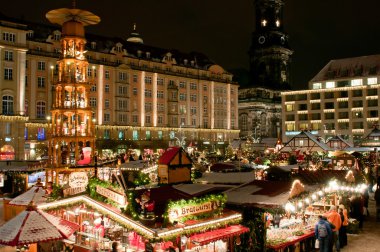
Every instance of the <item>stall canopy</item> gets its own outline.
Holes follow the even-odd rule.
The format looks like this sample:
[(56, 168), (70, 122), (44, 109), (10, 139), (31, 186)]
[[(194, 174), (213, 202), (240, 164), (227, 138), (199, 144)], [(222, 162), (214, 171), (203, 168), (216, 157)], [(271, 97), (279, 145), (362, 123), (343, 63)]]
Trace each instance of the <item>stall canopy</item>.
[(39, 186), (34, 186), (29, 190), (22, 194), (18, 196), (9, 202), (9, 205), (28, 206), (32, 201), (37, 205), (46, 201), (45, 192), (44, 188)]
[(240, 235), (241, 234), (249, 231), (249, 228), (239, 225), (233, 225), (226, 228), (219, 229), (194, 235), (190, 237), (190, 239), (194, 244), (202, 246), (203, 245), (220, 240), (231, 237)]
[(61, 219), (36, 208), (35, 206), (30, 205), (27, 209), (0, 227), (0, 245), (16, 246), (49, 241), (66, 239), (80, 228), (77, 224)]

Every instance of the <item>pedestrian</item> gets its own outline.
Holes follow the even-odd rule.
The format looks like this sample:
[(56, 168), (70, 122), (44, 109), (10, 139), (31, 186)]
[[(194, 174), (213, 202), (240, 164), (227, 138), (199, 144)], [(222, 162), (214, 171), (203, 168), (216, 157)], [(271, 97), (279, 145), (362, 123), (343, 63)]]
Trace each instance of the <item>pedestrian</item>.
[(368, 188), (366, 188), (363, 193), (362, 197), (363, 199), (364, 211), (363, 211), (366, 216), (366, 218), (369, 218), (370, 215), (368, 207), (369, 201), (369, 193)]
[(347, 245), (347, 232), (348, 220), (347, 211), (344, 206), (345, 205), (340, 205), (339, 210), (339, 212), (342, 222), (341, 228), (339, 230), (339, 240), (340, 248), (342, 248)]
[(363, 226), (363, 214), (364, 202), (360, 195), (355, 195), (357, 196), (353, 196), (353, 198), (351, 201), (351, 214), (352, 218), (354, 218), (359, 221), (359, 228), (361, 229)]
[(319, 216), (319, 220), (317, 224), (315, 226), (315, 236), (319, 243), (319, 251), (322, 252), (328, 252), (329, 248), (330, 238), (332, 235), (332, 231), (330, 226), (328, 222), (324, 220), (322, 216)]
[(329, 222), (335, 226), (332, 230), (332, 242), (330, 245), (331, 250), (334, 246), (335, 244), (336, 250), (336, 251), (340, 251), (339, 236), (339, 230), (342, 224), (341, 218), (337, 211), (336, 210), (336, 206), (331, 206), (330, 211), (325, 214), (325, 215), (327, 218), (328, 222)]
[(376, 202), (376, 221), (380, 222), (380, 186), (379, 181), (380, 183), (380, 176), (377, 180), (377, 185), (374, 197)]

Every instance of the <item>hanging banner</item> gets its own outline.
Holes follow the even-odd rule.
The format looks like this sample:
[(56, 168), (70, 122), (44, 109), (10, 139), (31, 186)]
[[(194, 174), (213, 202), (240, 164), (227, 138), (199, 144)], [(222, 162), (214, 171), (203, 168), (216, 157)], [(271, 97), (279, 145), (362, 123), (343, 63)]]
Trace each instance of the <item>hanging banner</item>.
[(102, 187), (98, 185), (96, 187), (96, 192), (101, 195), (123, 206), (126, 204), (126, 199), (124, 195), (120, 194), (106, 188)]

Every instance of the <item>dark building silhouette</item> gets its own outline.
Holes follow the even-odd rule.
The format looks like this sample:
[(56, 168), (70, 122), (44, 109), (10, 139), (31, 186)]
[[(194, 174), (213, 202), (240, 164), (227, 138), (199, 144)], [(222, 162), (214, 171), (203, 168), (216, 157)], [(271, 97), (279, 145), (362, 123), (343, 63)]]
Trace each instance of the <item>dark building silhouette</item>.
[(290, 68), (291, 56), (293, 52), (290, 48), (288, 41), (288, 35), (284, 32), (283, 19), (283, 14), (284, 0), (254, 0), (256, 25), (253, 33), (250, 51), (250, 62), (251, 82), (254, 87), (263, 87), (276, 90), (290, 89)]

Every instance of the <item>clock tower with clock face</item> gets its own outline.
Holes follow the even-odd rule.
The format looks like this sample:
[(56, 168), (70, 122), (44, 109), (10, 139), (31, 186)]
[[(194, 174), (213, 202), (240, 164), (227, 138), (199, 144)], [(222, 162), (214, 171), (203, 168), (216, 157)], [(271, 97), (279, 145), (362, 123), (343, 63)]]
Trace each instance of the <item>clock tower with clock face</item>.
[(288, 35), (284, 32), (283, 23), (283, 14), (284, 0), (254, 0), (255, 10), (256, 27), (252, 37), (252, 44), (249, 52), (250, 56), (250, 62), (251, 82), (254, 87), (263, 87), (275, 90), (283, 90), (290, 89), (290, 76), (289, 78), (291, 57), (293, 51), (289, 48)]

